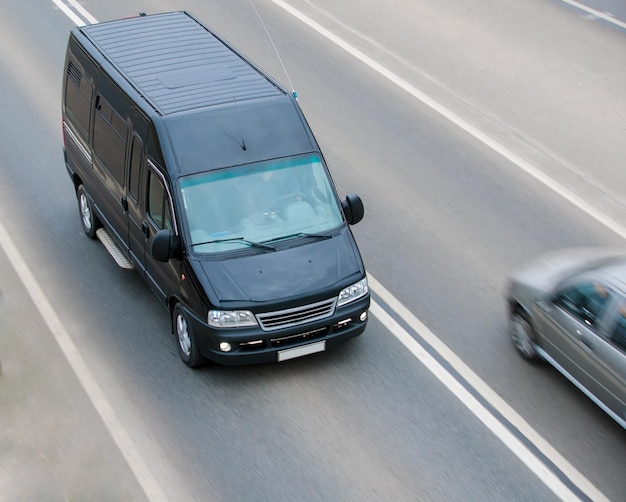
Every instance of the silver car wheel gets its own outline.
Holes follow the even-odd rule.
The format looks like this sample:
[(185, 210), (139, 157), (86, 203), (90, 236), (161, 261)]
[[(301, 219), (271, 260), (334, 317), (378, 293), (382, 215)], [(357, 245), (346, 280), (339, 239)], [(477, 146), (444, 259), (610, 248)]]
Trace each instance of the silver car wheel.
[(87, 236), (92, 239), (96, 238), (96, 231), (101, 225), (94, 211), (87, 193), (83, 185), (82, 184), (77, 187), (76, 192), (82, 228)]
[(199, 349), (193, 329), (193, 323), (189, 323), (185, 310), (181, 304), (176, 304), (172, 312), (172, 326), (177, 345), (179, 355), (184, 363), (191, 368), (195, 368), (203, 365), (206, 361)]
[(91, 210), (86, 194), (82, 192), (79, 197), (80, 206), (80, 210), (84, 227), (85, 227), (86, 231), (90, 231), (92, 228), (92, 219)]
[(176, 320), (176, 329), (178, 340), (179, 346), (182, 352), (185, 356), (189, 357), (191, 353), (191, 338), (188, 330), (187, 321), (181, 313), (178, 313)]
[(510, 323), (511, 338), (514, 346), (521, 356), (527, 359), (534, 359), (538, 357), (535, 349), (535, 342), (533, 330), (530, 324), (522, 316), (519, 312), (516, 312), (511, 316)]

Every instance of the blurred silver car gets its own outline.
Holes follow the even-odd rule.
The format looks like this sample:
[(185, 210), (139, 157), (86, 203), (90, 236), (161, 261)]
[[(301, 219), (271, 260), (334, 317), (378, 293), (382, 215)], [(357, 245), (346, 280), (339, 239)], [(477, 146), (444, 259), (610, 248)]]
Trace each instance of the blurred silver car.
[(511, 274), (507, 296), (510, 319), (510, 334), (515, 348), (526, 359), (544, 359), (556, 368), (616, 421), (626, 429), (626, 250), (582, 248), (559, 251), (541, 256)]

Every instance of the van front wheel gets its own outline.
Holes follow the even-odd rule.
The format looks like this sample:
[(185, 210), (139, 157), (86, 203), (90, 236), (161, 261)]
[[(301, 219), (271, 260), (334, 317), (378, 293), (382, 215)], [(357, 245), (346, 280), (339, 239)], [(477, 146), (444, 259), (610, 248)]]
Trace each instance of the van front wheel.
[(77, 196), (82, 226), (85, 233), (90, 239), (95, 239), (96, 235), (96, 231), (100, 225), (98, 218), (94, 215), (93, 209), (84, 186), (81, 184), (77, 190)]
[(192, 368), (200, 366), (205, 362), (199, 351), (192, 331), (188, 323), (184, 312), (180, 304), (177, 304), (173, 311), (172, 317), (174, 332), (176, 339), (179, 355), (185, 364)]

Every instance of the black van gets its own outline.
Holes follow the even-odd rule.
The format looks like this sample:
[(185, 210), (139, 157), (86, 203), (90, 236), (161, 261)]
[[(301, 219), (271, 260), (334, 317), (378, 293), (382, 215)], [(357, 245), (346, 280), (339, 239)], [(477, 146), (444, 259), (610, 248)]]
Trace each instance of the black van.
[(187, 12), (175, 12), (130, 18), (80, 27), (70, 32), (65, 65), (62, 107), (65, 164), (76, 191), (83, 229), (90, 238), (99, 238), (121, 266), (137, 269), (169, 310), (181, 358), (192, 368), (208, 359), (225, 365), (281, 361), (326, 350), (334, 344), (362, 334), (366, 326), (370, 299), (364, 266), (349, 226), (361, 220), (365, 211), (359, 196), (351, 195), (340, 202), (318, 145), (293, 95)]

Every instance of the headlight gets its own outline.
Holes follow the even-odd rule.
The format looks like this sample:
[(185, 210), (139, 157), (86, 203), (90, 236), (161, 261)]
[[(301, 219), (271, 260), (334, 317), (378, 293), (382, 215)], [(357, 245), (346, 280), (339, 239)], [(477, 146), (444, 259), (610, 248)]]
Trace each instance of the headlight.
[(337, 306), (342, 306), (364, 296), (368, 293), (368, 287), (367, 278), (365, 278), (360, 281), (348, 287), (343, 289), (339, 294), (338, 299)]
[(256, 326), (258, 325), (255, 317), (252, 312), (241, 310), (231, 311), (209, 310), (207, 322), (208, 322), (209, 326), (220, 328), (236, 328)]

